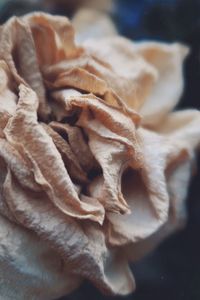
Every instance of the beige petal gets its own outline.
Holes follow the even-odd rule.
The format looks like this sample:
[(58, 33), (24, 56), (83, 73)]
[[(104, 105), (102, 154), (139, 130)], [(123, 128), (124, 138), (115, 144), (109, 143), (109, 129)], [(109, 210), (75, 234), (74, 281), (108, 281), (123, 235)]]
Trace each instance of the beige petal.
[[(105, 139), (100, 138), (94, 134), (89, 133), (89, 144), (92, 151), (95, 157), (99, 163), (102, 169), (103, 174), (103, 178), (96, 178), (90, 186), (89, 190), (92, 196), (98, 199), (103, 205), (108, 212), (112, 212), (116, 214), (123, 214), (129, 212), (129, 207), (123, 196), (121, 192), (121, 188), (120, 184), (122, 173), (127, 164), (127, 161), (132, 159), (130, 158), (124, 146), (119, 143), (115, 142), (110, 142)], [(116, 218), (119, 216), (115, 214)]]
[(20, 19), (15, 17), (13, 17), (5, 23), (5, 25), (1, 26), (0, 33), (0, 58), (4, 60), (8, 65), (11, 72), (15, 79), (17, 84), (23, 83), (24, 84), (29, 84), (36, 92), (39, 98), (40, 103), (39, 112), (44, 119), (48, 115), (49, 111), (48, 105), (46, 101), (45, 95), (45, 91), (41, 74), (39, 68), (37, 60), (37, 56), (33, 38), (29, 26)]
[(35, 181), (40, 185), (42, 189), (46, 191), (51, 200), (57, 206), (65, 213), (72, 216), (85, 219), (86, 218), (102, 223), (104, 216), (104, 208), (97, 202), (95, 200), (93, 204), (84, 202), (79, 200), (77, 193), (65, 167), (61, 157), (52, 140), (45, 131), (43, 127), (37, 122), (37, 113), (36, 115), (38, 101), (35, 92), (22, 85), (20, 87), (20, 96), (16, 113), (9, 121), (4, 131), (7, 139), (11, 145), (18, 149), (19, 145), (24, 147), (26, 155), (30, 159), (34, 173)]
[[(78, 287), (83, 278), (89, 280), (104, 293), (125, 295), (135, 290), (135, 283), (126, 259), (135, 261), (150, 251), (167, 235), (184, 226), (187, 215), (185, 202), (189, 183), (195, 164), (195, 151), (200, 143), (200, 112), (192, 110), (171, 113), (181, 94), (183, 86), (182, 69), (182, 62), (188, 51), (183, 45), (147, 42), (135, 43), (120, 37), (104, 37), (110, 32), (108, 28), (109, 20), (99, 12), (89, 16), (96, 19), (87, 35), (94, 37), (84, 42), (83, 47), (76, 46), (74, 39), (74, 30), (67, 18), (40, 13), (33, 13), (20, 18), (14, 17), (0, 27), (0, 223), (0, 293), (5, 298), (20, 298), (41, 299), (58, 298)], [(82, 13), (74, 21), (80, 33), (79, 38), (85, 40), (85, 28), (82, 24), (86, 14)]]
[(77, 13), (75, 15), (72, 20), (72, 24), (75, 30), (76, 34), (76, 41), (80, 43), (89, 38), (96, 38), (96, 39), (104, 37), (112, 37), (112, 36), (117, 34), (116, 28), (111, 20), (112, 19), (108, 17), (108, 15), (104, 13), (94, 9), (82, 8), (84, 9), (79, 9)]
[(147, 62), (135, 50), (131, 41), (121, 37), (112, 37), (114, 38), (102, 39), (96, 40), (96, 39), (85, 41), (84, 46), (88, 54), (100, 61), (104, 61), (104, 66), (99, 67), (91, 71), (106, 81), (110, 88), (130, 107), (137, 110), (141, 107), (154, 82), (157, 77), (157, 73), (154, 67), (153, 67)]
[(65, 88), (69, 87), (75, 89), (81, 90), (86, 92), (91, 93), (98, 95), (104, 96), (104, 95), (108, 89), (106, 82), (96, 76), (81, 68), (73, 68), (72, 70), (59, 74), (58, 78), (50, 85), (56, 88)]
[(135, 112), (129, 117), (122, 111), (118, 107), (114, 107), (110, 105), (101, 99), (91, 94), (91, 95), (70, 96), (66, 95), (65, 90), (63, 90), (52, 93), (52, 96), (59, 104), (64, 105), (65, 110), (69, 113), (76, 109), (76, 108), (80, 108), (88, 110), (88, 108), (93, 111), (92, 118), (94, 119), (95, 117), (106, 127), (110, 129), (114, 133), (118, 134), (121, 141), (123, 140), (129, 146), (131, 142), (135, 141), (135, 134), (134, 129), (136, 124), (137, 126), (140, 120), (140, 116)]
[[(24, 16), (23, 18), (30, 26), (33, 33), (34, 39), (36, 46), (37, 51), (38, 49), (39, 61), (43, 64), (51, 64), (56, 62), (65, 58), (70, 58), (77, 57), (82, 51), (80, 47), (76, 47), (74, 40), (74, 30), (71, 24), (68, 19), (68, 18), (60, 16), (52, 16), (52, 15), (39, 12), (35, 12), (37, 13), (32, 13)], [(52, 49), (49, 49), (49, 42), (48, 38), (50, 38)], [(45, 55), (45, 52), (48, 53), (48, 56)]]
[[(122, 256), (118, 259), (115, 253), (107, 250), (104, 236), (99, 227), (92, 223), (87, 222), (80, 225), (72, 218), (70, 218), (55, 208), (43, 193), (34, 193), (21, 187), (16, 179), (9, 172), (4, 185), (4, 195), (10, 209), (13, 213), (19, 223), (35, 232), (39, 236), (47, 242), (58, 252), (71, 275), (74, 282), (71, 289), (77, 284), (76, 276), (85, 278), (90, 280), (99, 288), (104, 292), (108, 294), (126, 294), (131, 292), (134, 287), (134, 281), (126, 262)], [(66, 289), (69, 287), (66, 282)]]
[(82, 108), (82, 112), (78, 120), (77, 125), (83, 128), (87, 134), (89, 139), (89, 145), (92, 152), (102, 169), (104, 180), (104, 185), (101, 194), (98, 199), (105, 207), (106, 209), (110, 211), (123, 213), (128, 211), (127, 205), (123, 198), (119, 187), (120, 177), (124, 167), (128, 162), (138, 168), (140, 161), (140, 154), (137, 141), (135, 134), (135, 126), (132, 120), (115, 108), (104, 104), (102, 100), (91, 96), (73, 97), (66, 98), (62, 91), (59, 92), (56, 92), (57, 100), (63, 101), (66, 105), (66, 110), (69, 110), (73, 107), (78, 107)]
[(67, 135), (67, 138), (71, 148), (79, 163), (83, 168), (85, 171), (90, 172), (95, 169), (98, 169), (98, 165), (87, 143), (87, 141), (84, 137), (83, 133), (79, 127), (74, 126), (70, 126), (70, 125), (57, 122), (51, 122), (50, 125), (57, 132), (62, 135)]
[(56, 147), (60, 153), (62, 157), (63, 162), (64, 162), (70, 177), (80, 182), (85, 183), (87, 182), (87, 175), (81, 167), (70, 147), (66, 140), (65, 140), (55, 131), (49, 126), (43, 123), (42, 125), (46, 131), (52, 139)]
[(4, 114), (8, 115), (12, 115), (15, 111), (17, 102), (17, 97), (14, 92), (13, 89), (12, 83), (13, 79), (11, 75), (7, 65), (4, 61), (0, 61), (0, 113), (2, 114), (2, 118)]
[(56, 299), (71, 292), (80, 285), (80, 279), (76, 276), (70, 274), (68, 266), (55, 250), (52, 249), (47, 241), (42, 240), (32, 232), (17, 225), (0, 215), (0, 283), (1, 299), (14, 299), (18, 300), (27, 299), (33, 300), (36, 299), (41, 300)]
[[(130, 116), (136, 114), (134, 109), (128, 106), (123, 100), (120, 93), (118, 95), (114, 85), (110, 84), (108, 79), (114, 76), (115, 77), (117, 76), (111, 68), (111, 66), (102, 60), (93, 56), (86, 54), (82, 54), (78, 59), (65, 60), (52, 66), (47, 67), (43, 68), (43, 73), (47, 87), (51, 90), (62, 88), (75, 88), (83, 92), (88, 92), (95, 94), (105, 100), (109, 104), (113, 106), (119, 107)], [(120, 85), (116, 82), (116, 86)], [(121, 77), (117, 79), (120, 81)]]
[(136, 170), (130, 166), (124, 174), (120, 183), (122, 192), (125, 199), (130, 208), (131, 212), (129, 215), (119, 216), (112, 214), (107, 214), (110, 224), (108, 228), (108, 240), (113, 245), (120, 245), (138, 241), (146, 238), (158, 230), (166, 221), (168, 217), (169, 202), (169, 198), (166, 184), (165, 171), (167, 156), (169, 154), (170, 148), (165, 144), (164, 139), (154, 133), (143, 129), (138, 129), (138, 139), (141, 144), (142, 158), (143, 164), (140, 170)]
[[(60, 122), (68, 116), (68, 115), (64, 108), (64, 105), (61, 103), (54, 101), (54, 98), (53, 101), (49, 101), (49, 104), (51, 108), (51, 112), (53, 119), (59, 122)], [(66, 97), (72, 96), (81, 95), (81, 93), (74, 89), (65, 89), (64, 92), (65, 90)]]
[(140, 111), (143, 116), (143, 125), (155, 125), (159, 123), (166, 114), (172, 110), (177, 104), (179, 100), (183, 90), (183, 62), (185, 58), (188, 53), (188, 48), (178, 43), (170, 44), (151, 42), (143, 42), (139, 43), (134, 43), (134, 46), (136, 53), (140, 54), (145, 60), (155, 68), (158, 74), (157, 80), (155, 82)]
[(156, 128), (156, 130), (162, 134), (167, 136), (180, 143), (182, 143), (182, 147), (184, 146), (188, 149), (194, 150), (194, 149), (200, 145), (200, 111), (192, 109), (188, 109), (186, 110), (174, 112), (168, 115)]
[(127, 255), (127, 259), (134, 261), (138, 260), (158, 246), (158, 244), (166, 238), (166, 237), (174, 232), (183, 228), (187, 220), (187, 216), (186, 201), (188, 189), (192, 173), (192, 169), (193, 163), (190, 157), (182, 158), (182, 159), (175, 163), (173, 168), (167, 171), (167, 186), (170, 199), (169, 215), (166, 223), (157, 231), (150, 236), (145, 239), (135, 243), (133, 243), (125, 247), (124, 250)]

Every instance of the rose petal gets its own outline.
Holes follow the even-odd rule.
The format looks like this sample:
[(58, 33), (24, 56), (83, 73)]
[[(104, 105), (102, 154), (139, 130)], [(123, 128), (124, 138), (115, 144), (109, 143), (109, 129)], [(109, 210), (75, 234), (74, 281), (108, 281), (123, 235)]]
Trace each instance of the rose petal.
[(6, 62), (11, 72), (17, 83), (29, 84), (36, 92), (39, 98), (40, 104), (40, 112), (42, 117), (46, 118), (49, 112), (48, 104), (47, 104), (45, 96), (45, 89), (43, 83), (42, 77), (40, 72), (37, 60), (37, 56), (36, 52), (33, 38), (30, 29), (26, 23), (16, 17), (12, 17), (4, 26), (1, 27), (0, 34), (0, 58)]
[(189, 184), (192, 173), (192, 167), (193, 163), (190, 157), (182, 158), (174, 162), (174, 167), (167, 171), (167, 186), (169, 194), (170, 200), (169, 213), (167, 222), (157, 231), (145, 239), (135, 243), (130, 244), (125, 247), (125, 251), (129, 260), (135, 261), (140, 259), (155, 248), (164, 239), (175, 231), (179, 230), (183, 228), (186, 222), (187, 218), (186, 201), (188, 189)]
[(63, 124), (58, 122), (51, 122), (50, 125), (55, 131), (62, 135), (67, 135), (67, 138), (71, 148), (78, 161), (85, 171), (89, 172), (93, 170), (93, 169), (97, 169), (98, 167), (97, 163), (89, 147), (85, 138), (84, 137), (82, 132), (80, 128), (75, 126), (71, 126), (67, 124)]
[(162, 138), (154, 133), (149, 132), (143, 129), (139, 129), (138, 132), (139, 140), (141, 144), (142, 158), (143, 163), (141, 168), (138, 171), (133, 168), (128, 169), (128, 172), (125, 172), (120, 183), (122, 192), (125, 199), (130, 208), (131, 212), (129, 215), (121, 216), (117, 216), (113, 214), (108, 214), (108, 218), (111, 223), (108, 227), (109, 241), (112, 245), (120, 245), (144, 239), (159, 229), (166, 221), (168, 216), (169, 202), (165, 176), (165, 169), (167, 156), (169, 152), (169, 147), (165, 146), (161, 147), (164, 141)]
[(80, 200), (66, 169), (60, 155), (55, 146), (51, 138), (47, 134), (42, 126), (37, 121), (37, 113), (36, 115), (38, 101), (35, 92), (22, 85), (20, 87), (20, 96), (17, 110), (14, 116), (9, 121), (4, 131), (6, 138), (13, 147), (19, 148), (19, 139), (20, 141), (20, 146), (24, 147), (26, 155), (31, 161), (34, 172), (35, 181), (40, 185), (42, 189), (46, 191), (51, 200), (66, 214), (80, 218), (88, 218), (101, 223), (104, 217), (104, 210), (102, 206), (95, 201), (92, 205)]
[(28, 231), (0, 216), (0, 237), (1, 241), (0, 248), (0, 283), (1, 297), (4, 299), (14, 299), (18, 300), (25, 299), (34, 299), (36, 294), (38, 300), (54, 298), (58, 298), (72, 291), (80, 285), (80, 279), (76, 276), (69, 274), (67, 265), (57, 253), (57, 252), (51, 249), (47, 242), (40, 239), (32, 232)]
[(72, 20), (72, 24), (75, 30), (76, 34), (76, 40), (80, 43), (89, 38), (96, 38), (109, 37), (117, 34), (116, 29), (110, 18), (106, 14), (99, 11), (93, 9), (83, 8), (84, 9), (79, 9), (77, 13), (75, 15)]
[(188, 53), (188, 48), (178, 43), (170, 44), (151, 42), (141, 42), (143, 43), (134, 44), (135, 51), (139, 54), (150, 64), (155, 68), (158, 74), (157, 80), (154, 84), (140, 111), (143, 116), (143, 125), (155, 125), (161, 121), (164, 116), (174, 108), (177, 104), (179, 100), (182, 93), (183, 87), (183, 61)]
[(49, 126), (45, 124), (42, 124), (45, 130), (49, 135), (52, 139), (56, 147), (60, 153), (65, 164), (70, 177), (81, 182), (86, 183), (87, 181), (87, 175), (81, 167), (76, 158), (76, 157), (72, 151), (69, 144), (56, 132)]
[(186, 110), (174, 112), (168, 115), (156, 129), (157, 129), (157, 131), (163, 134), (171, 137), (174, 141), (176, 140), (185, 144), (185, 148), (193, 150), (200, 145), (200, 111), (196, 110), (188, 109)]
[[(70, 274), (89, 279), (104, 292), (112, 294), (120, 293), (125, 294), (129, 293), (133, 290), (134, 286), (133, 278), (122, 255), (119, 261), (114, 253), (108, 251), (105, 244), (105, 239), (103, 234), (99, 228), (93, 224), (87, 223), (80, 225), (73, 219), (65, 215), (54, 207), (48, 200), (43, 193), (33, 193), (26, 189), (22, 188), (9, 171), (4, 186), (4, 195), (10, 209), (14, 214), (19, 223), (35, 232), (39, 236), (49, 242), (51, 246), (58, 251), (63, 258)], [(75, 279), (71, 289), (77, 283)], [(112, 275), (115, 271), (115, 276)]]
[(112, 38), (95, 40), (89, 40), (84, 42), (84, 46), (88, 54), (97, 59), (104, 62), (104, 64), (107, 64), (107, 68), (100, 67), (96, 70), (94, 70), (96, 74), (106, 81), (107, 83), (122, 100), (130, 107), (137, 110), (142, 106), (143, 102), (148, 94), (157, 76), (156, 70), (139, 55), (135, 50), (133, 44), (128, 40), (124, 38), (118, 37), (114, 37)]

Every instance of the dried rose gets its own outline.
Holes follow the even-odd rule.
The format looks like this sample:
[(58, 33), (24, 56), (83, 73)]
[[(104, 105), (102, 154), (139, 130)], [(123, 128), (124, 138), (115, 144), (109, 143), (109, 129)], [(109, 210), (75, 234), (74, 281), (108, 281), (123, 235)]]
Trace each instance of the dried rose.
[(0, 221), (0, 294), (5, 299), (54, 299), (66, 294), (77, 288), (83, 279), (88, 279), (104, 293), (115, 294), (126, 294), (134, 291), (135, 283), (127, 262), (134, 261), (140, 258), (154, 247), (168, 234), (184, 225), (186, 218), (185, 200), (190, 177), (195, 165), (195, 150), (200, 142), (200, 112), (195, 110), (171, 112), (177, 103), (183, 89), (182, 62), (188, 51), (186, 47), (178, 44), (146, 43), (133, 43), (121, 37), (88, 40), (78, 47), (74, 42), (74, 32), (71, 24), (66, 18), (39, 13), (35, 13), (19, 18), (12, 18), (0, 28), (0, 164), (1, 170)]

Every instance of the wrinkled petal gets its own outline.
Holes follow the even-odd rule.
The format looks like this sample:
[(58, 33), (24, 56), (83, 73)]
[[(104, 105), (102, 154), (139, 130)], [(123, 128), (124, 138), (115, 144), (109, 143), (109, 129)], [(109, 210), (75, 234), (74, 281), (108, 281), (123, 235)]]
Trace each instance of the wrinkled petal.
[[(74, 40), (74, 30), (70, 22), (66, 17), (58, 16), (51, 16), (51, 15), (39, 12), (35, 12), (27, 15), (22, 18), (30, 27), (32, 31), (36, 47), (39, 60), (41, 64), (52, 64), (56, 62), (65, 58), (70, 58), (78, 56), (81, 53), (82, 49), (76, 46)], [(51, 42), (52, 49), (48, 49), (48, 54), (46, 54), (47, 46)]]
[(52, 139), (56, 147), (60, 153), (68, 171), (69, 175), (76, 180), (83, 182), (86, 182), (87, 180), (87, 175), (81, 167), (79, 163), (77, 162), (76, 157), (72, 151), (68, 143), (57, 133), (49, 126), (45, 124), (42, 124), (45, 130), (49, 135)]
[(110, 243), (116, 245), (126, 244), (130, 242), (135, 242), (139, 240), (144, 239), (159, 229), (167, 220), (169, 205), (169, 201), (164, 170), (165, 172), (166, 159), (170, 149), (166, 144), (165, 147), (161, 148), (162, 143), (164, 142), (162, 138), (153, 133), (140, 129), (138, 132), (140, 142), (142, 145), (142, 160), (143, 164), (139, 170), (134, 169), (129, 167), (125, 170), (120, 183), (122, 192), (125, 199), (130, 208), (131, 214), (117, 217), (113, 214), (109, 214), (108, 218), (111, 223), (108, 229), (109, 233), (109, 237), (108, 238)]
[(137, 53), (134, 49), (133, 44), (125, 38), (113, 37), (113, 38), (94, 40), (89, 40), (84, 43), (84, 45), (88, 53), (98, 60), (103, 61), (105, 66), (107, 63), (107, 68), (100, 67), (94, 70), (97, 75), (105, 80), (108, 84), (115, 92), (128, 106), (136, 110), (141, 107), (145, 98), (148, 94), (151, 87), (157, 76), (157, 73), (155, 69), (139, 55)]
[(132, 243), (126, 246), (125, 249), (126, 254), (129, 260), (136, 261), (140, 259), (145, 255), (154, 249), (166, 237), (174, 232), (183, 228), (187, 220), (187, 216), (186, 201), (188, 189), (193, 168), (193, 162), (189, 156), (185, 157), (184, 158), (180, 152), (180, 158), (178, 162), (174, 162), (173, 167), (167, 167), (167, 186), (169, 194), (170, 199), (169, 208), (169, 212), (167, 222), (161, 226), (159, 230), (155, 232), (147, 238), (136, 243)]
[(62, 160), (60, 155), (53, 142), (44, 129), (37, 121), (37, 117), (36, 113), (37, 109), (38, 101), (35, 93), (29, 89), (22, 85), (20, 87), (20, 96), (16, 113), (9, 121), (4, 131), (7, 139), (12, 146), (19, 148), (19, 139), (21, 148), (23, 146), (25, 152), (32, 164), (32, 168), (34, 167), (35, 171), (34, 176), (35, 181), (46, 191), (52, 201), (63, 211), (67, 214), (82, 218), (89, 218), (97, 221), (101, 223), (104, 217), (104, 211), (102, 206), (95, 201), (93, 204), (82, 202), (79, 198)]
[[(73, 21), (79, 33), (78, 39), (84, 41), (82, 45), (76, 46), (73, 26), (67, 18), (40, 13), (29, 14), (19, 18), (13, 17), (0, 27), (0, 214), (0, 295), (6, 299), (49, 299), (61, 297), (75, 289), (85, 279), (89, 280), (104, 293), (125, 295), (135, 290), (135, 282), (128, 265), (129, 260), (136, 261), (150, 251), (167, 235), (183, 227), (187, 219), (186, 200), (189, 183), (195, 168), (196, 151), (200, 143), (200, 112), (193, 110), (171, 112), (177, 103), (183, 88), (182, 68), (183, 60), (187, 53), (187, 48), (179, 44), (169, 44), (149, 42), (136, 43), (117, 36), (112, 23), (103, 13), (93, 13), (85, 24), (88, 11), (82, 11)], [(91, 27), (91, 19), (96, 19)]]
[(17, 83), (29, 84), (36, 92), (39, 98), (40, 104), (40, 113), (44, 118), (49, 112), (48, 105), (46, 101), (45, 93), (45, 89), (43, 83), (42, 77), (40, 72), (37, 60), (37, 56), (33, 38), (30, 29), (25, 22), (14, 17), (13, 16), (0, 30), (0, 58), (6, 62), (11, 72)]
[(58, 122), (52, 122), (51, 121), (50, 126), (62, 136), (63, 135), (67, 135), (67, 138), (71, 148), (74, 154), (78, 160), (83, 169), (88, 172), (92, 171), (92, 169), (97, 169), (98, 167), (97, 163), (91, 151), (83, 134), (83, 133), (80, 128), (75, 126), (71, 126), (67, 124), (63, 124)]
[[(106, 247), (103, 233), (93, 224), (92, 226), (88, 223), (82, 226), (56, 209), (48, 200), (43, 193), (32, 193), (28, 190), (22, 188), (9, 171), (4, 184), (4, 196), (11, 210), (19, 223), (30, 229), (50, 243), (52, 247), (57, 249), (69, 270), (70, 274), (80, 277), (86, 278), (90, 280), (104, 292), (116, 294), (120, 292), (120, 286), (122, 289), (122, 293), (126, 294), (131, 292), (134, 287), (134, 283), (133, 278), (127, 266), (123, 261), (123, 256), (115, 263), (116, 258), (115, 253), (109, 252)], [(112, 276), (114, 271), (116, 276)]]
[(69, 273), (68, 265), (55, 250), (53, 250), (47, 242), (40, 239), (34, 233), (15, 224), (2, 216), (0, 216), (0, 286), (1, 295), (2, 299), (14, 299), (18, 300), (27, 299), (34, 300), (36, 294), (38, 300), (58, 298), (67, 293), (71, 292), (79, 286), (81, 280), (76, 276)]
[(158, 75), (157, 79), (151, 89), (149, 94), (140, 111), (143, 116), (143, 121), (144, 125), (153, 125), (158, 123), (169, 112), (176, 106), (179, 100), (183, 90), (183, 61), (188, 53), (188, 48), (184, 46), (177, 43), (172, 44), (168, 44), (152, 42), (145, 42), (136, 44), (134, 44), (135, 50), (138, 53), (150, 64), (156, 69)]

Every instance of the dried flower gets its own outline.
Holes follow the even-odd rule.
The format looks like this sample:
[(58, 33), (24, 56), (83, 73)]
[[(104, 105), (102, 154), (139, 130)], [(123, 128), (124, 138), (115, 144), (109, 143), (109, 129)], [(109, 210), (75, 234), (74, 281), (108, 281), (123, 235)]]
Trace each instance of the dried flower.
[(41, 299), (54, 299), (70, 292), (79, 286), (83, 278), (90, 279), (103, 293), (116, 294), (126, 294), (134, 291), (135, 283), (127, 262), (140, 258), (154, 247), (168, 234), (184, 225), (186, 218), (185, 202), (188, 184), (195, 165), (195, 150), (200, 142), (200, 112), (195, 110), (171, 112), (177, 103), (183, 88), (182, 63), (188, 51), (186, 47), (179, 44), (144, 43), (133, 43), (121, 37), (91, 39), (78, 46), (74, 43), (74, 32), (71, 24), (66, 18), (39, 13), (35, 13), (19, 18), (12, 18), (0, 28), (0, 164), (1, 170), (0, 219), (0, 294), (6, 299)]

